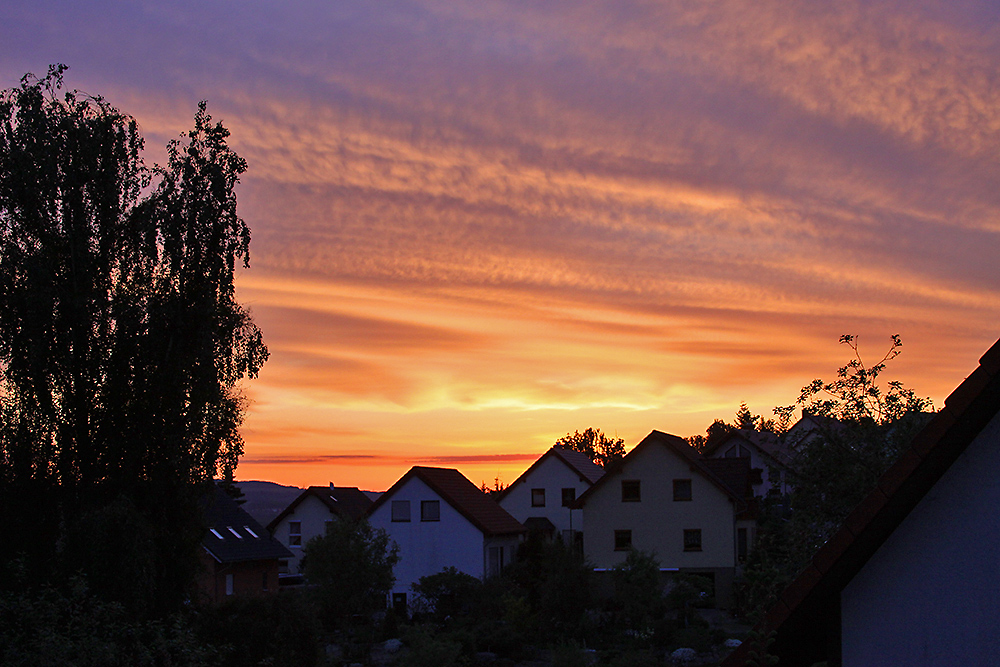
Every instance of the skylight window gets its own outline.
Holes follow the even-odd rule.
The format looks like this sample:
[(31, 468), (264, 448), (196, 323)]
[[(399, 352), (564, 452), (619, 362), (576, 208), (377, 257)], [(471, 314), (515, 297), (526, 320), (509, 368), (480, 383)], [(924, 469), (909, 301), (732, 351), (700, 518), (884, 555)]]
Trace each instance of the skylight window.
[(218, 532), (213, 528), (210, 528), (210, 532), (216, 537), (221, 540), (225, 538)]
[(248, 533), (254, 538), (259, 539), (259, 536), (248, 526), (244, 526), (244, 530)]
[(233, 527), (229, 526), (228, 529), (237, 539), (243, 539), (243, 536), (238, 533)]

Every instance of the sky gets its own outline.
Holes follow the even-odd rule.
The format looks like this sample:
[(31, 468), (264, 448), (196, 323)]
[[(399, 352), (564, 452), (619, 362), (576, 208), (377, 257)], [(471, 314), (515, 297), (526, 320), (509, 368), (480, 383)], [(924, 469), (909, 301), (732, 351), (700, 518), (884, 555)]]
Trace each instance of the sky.
[(0, 89), (65, 62), (67, 86), (104, 97), (139, 121), (149, 163), (165, 161), (165, 143), (190, 128), (199, 100), (232, 131), (230, 145), (250, 163), (238, 191), (240, 213), (252, 229), (251, 268), (238, 276), (238, 295), (262, 329), (272, 356), (257, 379), (246, 383), (245, 452), (236, 477), (295, 485), (328, 484), (384, 490), (414, 464), (456, 467), (475, 482), (512, 481), (559, 437), (591, 426), (623, 439), (629, 449), (653, 429), (685, 436), (702, 433), (715, 417), (731, 420), (741, 402), (765, 417), (814, 378), (831, 378), (851, 356), (838, 337), (856, 333), (865, 359), (878, 360), (898, 333), (904, 350), (886, 372), (940, 405), (999, 335), (1000, 301), (1000, 1), (612, 0), (189, 1), (39, 1), (0, 3)]

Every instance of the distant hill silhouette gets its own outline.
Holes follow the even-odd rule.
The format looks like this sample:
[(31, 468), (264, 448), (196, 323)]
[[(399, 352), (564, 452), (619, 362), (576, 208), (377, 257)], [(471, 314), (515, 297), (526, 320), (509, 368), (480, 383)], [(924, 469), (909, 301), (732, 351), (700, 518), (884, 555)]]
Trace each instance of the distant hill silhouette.
[(303, 489), (293, 486), (284, 486), (276, 483), (265, 481), (238, 481), (235, 485), (244, 493), (245, 502), (240, 506), (263, 526), (267, 526), (275, 517), (297, 497), (302, 493)]

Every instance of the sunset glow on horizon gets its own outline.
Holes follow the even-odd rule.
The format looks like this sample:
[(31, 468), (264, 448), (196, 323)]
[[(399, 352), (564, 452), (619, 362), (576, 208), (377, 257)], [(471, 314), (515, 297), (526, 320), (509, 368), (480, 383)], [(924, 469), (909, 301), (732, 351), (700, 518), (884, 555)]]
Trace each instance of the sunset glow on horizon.
[(150, 163), (164, 161), (166, 142), (189, 128), (199, 100), (232, 131), (231, 144), (250, 164), (238, 191), (241, 213), (253, 232), (250, 269), (239, 273), (238, 292), (264, 333), (271, 355), (259, 378), (246, 383), (245, 453), (236, 476), (302, 486), (329, 483), (383, 491), (414, 464), (457, 467), (475, 483), (512, 480), (565, 433), (594, 426), (634, 447), (652, 428), (688, 437), (733, 414), (744, 400), (756, 415), (793, 402), (802, 386), (817, 377), (832, 378), (851, 352), (836, 342), (841, 334), (858, 334), (865, 359), (878, 360), (898, 333), (904, 350), (886, 372), (940, 405), (1000, 334), (1000, 6), (992, 2), (627, 1), (461, 2), (450, 0), (263, 4), (171, 2), (104, 3), (104, 8), (44, 0), (0, 7), (0, 88), (14, 86), (26, 71), (42, 75), (50, 63), (67, 63), (66, 86), (101, 95), (139, 121)]

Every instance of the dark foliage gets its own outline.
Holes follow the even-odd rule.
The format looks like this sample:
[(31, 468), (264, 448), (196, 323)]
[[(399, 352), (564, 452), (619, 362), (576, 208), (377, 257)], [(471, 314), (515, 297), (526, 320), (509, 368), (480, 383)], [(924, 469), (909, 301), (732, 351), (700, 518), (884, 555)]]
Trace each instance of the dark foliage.
[[(244, 413), (239, 381), (256, 375), (268, 352), (247, 311), (236, 302), (233, 281), (237, 260), (248, 265), (250, 233), (237, 214), (234, 188), (247, 164), (227, 146), (228, 130), (212, 121), (202, 103), (184, 140), (170, 142), (167, 166), (148, 169), (140, 158), (143, 143), (135, 121), (100, 98), (61, 90), (64, 66), (57, 66), (40, 80), (26, 74), (19, 87), (0, 92), (0, 293), (5, 294), (0, 329), (0, 533), (21, 536), (0, 546), (0, 557), (10, 559), (22, 552), (35, 580), (58, 580), (77, 568), (87, 573), (94, 592), (139, 614), (168, 612), (188, 596), (196, 565), (195, 550), (202, 533), (196, 499), (215, 474), (232, 472), (243, 446), (237, 430)], [(144, 579), (126, 584), (115, 573), (123, 558), (128, 572)], [(111, 544), (125, 548), (120, 559)]]
[(583, 432), (576, 431), (557, 440), (555, 445), (586, 454), (592, 461), (606, 468), (625, 457), (624, 439), (618, 438), (609, 438), (600, 429), (588, 428)]
[(393, 568), (398, 559), (398, 548), (388, 537), (384, 530), (372, 528), (366, 521), (355, 522), (339, 520), (329, 523), (326, 534), (312, 539), (305, 546), (303, 568), (306, 578), (316, 589), (318, 604), (326, 627), (331, 630), (343, 628), (356, 618), (368, 623), (375, 612), (384, 608), (386, 597), (394, 581)]

